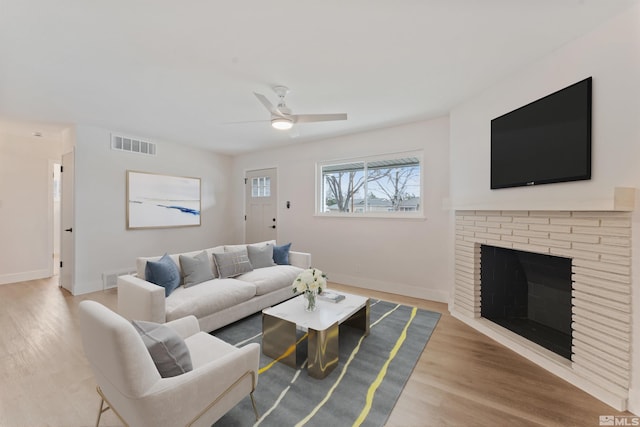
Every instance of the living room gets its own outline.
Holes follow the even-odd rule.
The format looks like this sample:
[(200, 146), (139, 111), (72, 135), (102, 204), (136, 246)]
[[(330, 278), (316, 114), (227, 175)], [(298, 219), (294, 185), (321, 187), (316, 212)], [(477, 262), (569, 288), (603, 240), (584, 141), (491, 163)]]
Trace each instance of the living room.
[[(38, 159), (38, 179), (31, 194), (47, 194), (46, 158), (60, 158), (69, 146), (75, 147), (75, 246), (73, 295), (83, 295), (103, 291), (103, 273), (128, 270), (136, 256), (186, 251), (226, 243), (242, 243), (244, 236), (244, 179), (246, 171), (277, 167), (279, 196), (278, 242), (293, 242), (293, 249), (311, 253), (314, 265), (328, 272), (331, 281), (358, 288), (449, 304), (452, 311), (455, 276), (455, 211), (613, 211), (616, 188), (639, 188), (640, 174), (635, 166), (640, 134), (640, 87), (635, 80), (640, 71), (640, 9), (637, 4), (550, 52), (541, 52), (538, 57), (459, 102), (449, 110), (430, 117), (297, 144), (286, 141), (264, 149), (228, 154), (182, 144), (176, 139), (153, 138), (159, 150), (152, 158), (111, 150), (110, 143), (112, 132), (128, 133), (109, 124), (77, 122), (44, 136), (57, 147), (39, 148), (32, 135), (18, 135), (5, 123), (1, 133), (3, 200), (0, 209), (8, 213), (13, 193), (6, 187), (20, 177), (18, 169), (3, 166)], [(593, 80), (593, 169), (592, 180), (503, 190), (489, 190), (490, 119), (590, 76)], [(423, 218), (338, 218), (316, 215), (316, 164), (320, 162), (411, 151), (422, 151), (423, 195)], [(124, 221), (126, 216), (125, 195), (127, 169), (202, 178), (202, 225), (197, 227), (156, 230), (125, 230)], [(26, 272), (49, 270), (48, 243), (39, 244), (39, 255), (31, 258), (33, 239), (11, 238), (0, 243), (0, 253), (6, 261), (0, 271), (0, 277), (17, 277)], [(632, 365), (628, 393), (628, 409), (636, 414), (640, 409), (640, 353), (633, 350), (629, 356)], [(48, 220), (32, 209), (18, 213), (14, 209), (2, 235), (11, 236), (12, 221), (48, 228)], [(638, 214), (632, 211), (632, 242), (636, 242)], [(633, 349), (640, 340), (640, 333), (632, 328), (630, 339)], [(640, 305), (636, 291), (632, 293), (631, 308)], [(632, 257), (631, 272), (638, 271), (637, 257)], [(632, 288), (636, 288), (637, 274), (631, 273)], [(633, 310), (633, 324), (637, 323), (637, 310)], [(2, 115), (12, 112), (3, 106)]]

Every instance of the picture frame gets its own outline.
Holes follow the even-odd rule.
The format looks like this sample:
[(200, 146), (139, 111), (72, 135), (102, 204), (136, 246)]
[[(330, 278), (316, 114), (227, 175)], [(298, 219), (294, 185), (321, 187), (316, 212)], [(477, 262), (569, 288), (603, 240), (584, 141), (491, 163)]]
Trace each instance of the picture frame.
[(128, 170), (126, 178), (126, 229), (144, 229), (182, 227), (201, 226), (201, 178), (176, 176)]

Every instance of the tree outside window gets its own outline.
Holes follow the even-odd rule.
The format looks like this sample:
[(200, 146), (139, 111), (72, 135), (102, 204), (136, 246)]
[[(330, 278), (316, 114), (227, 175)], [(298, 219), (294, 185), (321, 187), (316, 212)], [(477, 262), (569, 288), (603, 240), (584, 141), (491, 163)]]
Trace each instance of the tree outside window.
[(420, 160), (416, 157), (405, 158), (338, 163), (323, 165), (321, 169), (322, 181), (322, 191), (321, 212), (328, 213), (381, 213), (412, 212), (421, 211), (420, 198), (421, 191), (420, 184)]

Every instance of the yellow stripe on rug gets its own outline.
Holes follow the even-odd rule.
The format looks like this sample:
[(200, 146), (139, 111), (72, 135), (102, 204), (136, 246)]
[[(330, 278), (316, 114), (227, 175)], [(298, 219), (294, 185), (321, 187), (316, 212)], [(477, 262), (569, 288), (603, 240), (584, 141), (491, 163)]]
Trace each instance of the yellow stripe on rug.
[(417, 312), (417, 308), (413, 307), (410, 319), (409, 319), (395, 345), (391, 352), (389, 357), (378, 374), (376, 379), (369, 388), (366, 399), (366, 403), (361, 413), (352, 426), (359, 426), (364, 422), (370, 411), (375, 393), (386, 375), (389, 364), (395, 357), (406, 338), (408, 328), (413, 320)]
[[(362, 343), (366, 337), (364, 334), (359, 340), (357, 346), (352, 351), (350, 356), (338, 378), (336, 381), (327, 393), (322, 401), (304, 418), (296, 424), (296, 427), (302, 426), (308, 422), (330, 398), (334, 391), (336, 389), (347, 372), (349, 366), (359, 351)], [(370, 325), (371, 328), (395, 311), (401, 306), (398, 303), (394, 308), (383, 315), (377, 321)]]

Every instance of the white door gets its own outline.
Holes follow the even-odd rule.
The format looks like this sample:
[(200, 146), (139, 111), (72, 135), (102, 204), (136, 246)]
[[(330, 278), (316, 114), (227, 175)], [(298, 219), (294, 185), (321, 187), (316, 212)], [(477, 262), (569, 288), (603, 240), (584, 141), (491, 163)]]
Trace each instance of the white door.
[(60, 286), (66, 289), (73, 294), (74, 284), (74, 231), (74, 153), (70, 152), (62, 155), (61, 182), (61, 222), (60, 242), (61, 246), (60, 251)]
[(277, 230), (277, 170), (275, 169), (265, 169), (253, 171), (248, 171), (245, 176), (246, 209), (245, 224), (245, 239), (246, 243), (253, 243), (268, 240), (276, 240)]

